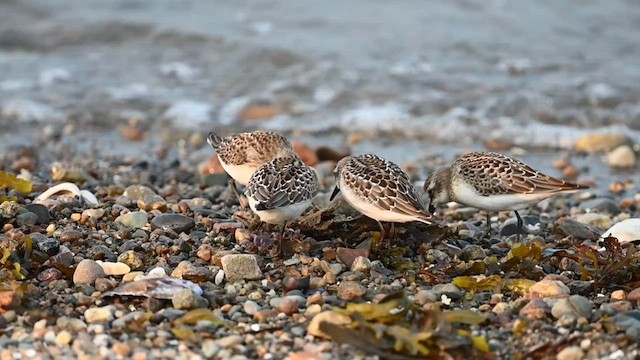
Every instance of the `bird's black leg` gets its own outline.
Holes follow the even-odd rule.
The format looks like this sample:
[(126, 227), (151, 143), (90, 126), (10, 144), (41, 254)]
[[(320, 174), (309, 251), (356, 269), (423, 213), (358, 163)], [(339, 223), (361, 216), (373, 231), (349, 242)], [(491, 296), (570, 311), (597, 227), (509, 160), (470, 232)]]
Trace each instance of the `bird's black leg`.
[(484, 233), (483, 234), (481, 239), (485, 239), (486, 238), (490, 235), (491, 231), (491, 219), (490, 214), (488, 211), (486, 214), (486, 229)]
[(521, 232), (523, 225), (523, 221), (522, 219), (517, 211), (514, 211), (515, 214), (517, 218), (517, 242), (520, 242)]
[(237, 199), (237, 200), (241, 207), (245, 208), (248, 206), (247, 205), (241, 196), (237, 189), (235, 180), (232, 177), (229, 181), (229, 185), (231, 188)]

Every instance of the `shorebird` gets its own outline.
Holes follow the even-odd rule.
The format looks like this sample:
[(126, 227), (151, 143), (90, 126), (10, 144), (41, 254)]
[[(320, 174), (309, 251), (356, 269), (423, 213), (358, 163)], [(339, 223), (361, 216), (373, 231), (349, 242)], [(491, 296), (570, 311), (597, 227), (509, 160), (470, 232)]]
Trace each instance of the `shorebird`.
[(276, 158), (283, 157), (298, 157), (290, 142), (281, 133), (266, 131), (257, 131), (242, 133), (226, 137), (221, 137), (213, 132), (208, 133), (207, 142), (214, 148), (222, 166), (227, 173), (231, 177), (230, 185), (240, 204), (244, 204), (237, 190), (235, 182), (246, 185), (251, 177), (258, 168), (270, 161)]
[(259, 168), (248, 181), (245, 192), (251, 209), (256, 213), (263, 222), (281, 226), (280, 241), (281, 245), (285, 229), (289, 222), (297, 218), (311, 205), (312, 201), (318, 190), (318, 180), (315, 170), (306, 165), (298, 156), (275, 158)]
[(451, 201), (487, 211), (487, 228), (482, 238), (490, 235), (490, 211), (514, 211), (517, 219), (517, 237), (519, 241), (523, 220), (517, 212), (554, 195), (571, 193), (589, 187), (554, 178), (544, 174), (517, 160), (502, 154), (490, 152), (471, 152), (463, 155), (456, 159), (450, 166), (442, 167), (430, 175), (425, 182), (424, 189), (429, 195), (429, 209), (432, 213), (437, 205)]
[(348, 156), (339, 161), (334, 171), (336, 182), (335, 188), (330, 198), (331, 201), (340, 191), (348, 203), (357, 210), (369, 218), (376, 220), (381, 230), (380, 242), (384, 237), (384, 228), (381, 222), (402, 223), (417, 221), (432, 225), (432, 219), (430, 215), (425, 209), (425, 205), (421, 199), (406, 173), (397, 165), (373, 154), (365, 154), (356, 156)]

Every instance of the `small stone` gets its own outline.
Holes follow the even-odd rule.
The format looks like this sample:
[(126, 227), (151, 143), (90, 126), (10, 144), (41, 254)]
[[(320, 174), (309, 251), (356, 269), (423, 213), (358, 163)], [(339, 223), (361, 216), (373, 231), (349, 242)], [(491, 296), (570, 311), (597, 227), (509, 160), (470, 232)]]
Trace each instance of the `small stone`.
[(573, 295), (568, 298), (561, 299), (555, 302), (551, 310), (552, 315), (558, 320), (564, 316), (569, 316), (577, 318), (583, 317), (589, 320), (591, 316), (593, 305), (587, 298), (580, 295)]
[(35, 214), (31, 212), (25, 212), (16, 216), (16, 222), (18, 226), (30, 226), (35, 225), (38, 221), (38, 216)]
[(351, 271), (358, 271), (362, 272), (367, 273), (370, 271), (371, 267), (371, 262), (368, 258), (361, 256), (357, 256), (359, 257), (356, 257), (351, 266)]
[(465, 261), (478, 260), (485, 259), (486, 255), (482, 247), (478, 245), (469, 245), (464, 248), (462, 252), (461, 259)]
[(437, 301), (438, 299), (433, 291), (429, 290), (421, 290), (416, 293), (415, 298), (415, 302), (419, 305), (423, 305), (429, 303), (433, 303)]
[(206, 339), (202, 341), (201, 349), (204, 356), (208, 359), (212, 359), (218, 352), (221, 348), (213, 339)]
[(578, 216), (575, 220), (579, 222), (596, 228), (605, 229), (611, 227), (613, 223), (611, 218), (605, 214), (593, 213), (586, 213)]
[(425, 255), (426, 260), (430, 263), (450, 262), (449, 261), (450, 259), (449, 255), (445, 252), (437, 249), (429, 249)]
[(117, 356), (121, 358), (125, 358), (129, 356), (132, 352), (132, 349), (130, 345), (126, 343), (122, 342), (117, 342), (112, 345), (112, 349)]
[(145, 196), (152, 195), (156, 195), (156, 194), (153, 190), (146, 186), (142, 185), (131, 185), (126, 188), (123, 194), (125, 196), (135, 201), (137, 201), (141, 199)]
[(278, 310), (272, 309), (262, 309), (264, 310), (259, 310), (253, 315), (253, 319), (257, 322), (262, 323), (266, 322), (270, 319), (276, 318), (278, 314)]
[(63, 330), (57, 334), (55, 338), (55, 344), (59, 346), (63, 346), (67, 345), (71, 342), (72, 338), (71, 334), (67, 331)]
[(121, 276), (131, 272), (131, 268), (127, 264), (120, 262), (100, 262), (99, 264), (103, 269), (107, 276)]
[(79, 213), (73, 213), (72, 215), (71, 213), (70, 219), (75, 222), (79, 222), (81, 219), (81, 214)]
[(159, 195), (155, 194), (146, 195), (139, 199), (137, 203), (139, 209), (147, 211), (157, 210), (163, 212), (167, 211), (167, 204), (164, 198)]
[(95, 290), (103, 293), (113, 289), (116, 285), (115, 281), (105, 278), (97, 278), (95, 282)]
[(623, 145), (616, 148), (607, 155), (607, 160), (609, 165), (614, 168), (632, 168), (636, 166), (637, 157), (635, 151), (628, 145)]
[[(49, 282), (62, 279), (64, 277), (61, 271), (57, 269), (53, 268), (48, 268), (39, 273), (37, 276), (38, 281), (47, 282)], [(96, 279), (96, 281), (98, 280), (100, 279)]]
[(39, 233), (32, 233), (31, 236), (34, 245), (37, 250), (41, 251), (50, 256), (52, 256), (58, 253), (60, 248), (60, 242), (55, 239), (47, 237)]
[(537, 282), (530, 287), (528, 291), (529, 298), (560, 298), (569, 296), (570, 292), (569, 288), (565, 284), (560, 281), (556, 280), (546, 280), (544, 279), (538, 282)]
[(20, 211), (20, 207), (18, 203), (14, 201), (5, 201), (1, 203), (0, 204), (0, 218), (10, 219), (15, 217), (18, 213)]
[(577, 240), (589, 240), (596, 241), (599, 237), (597, 233), (589, 228), (589, 227), (574, 220), (566, 218), (562, 218), (555, 222), (555, 231), (559, 233), (564, 236), (573, 236)]
[(237, 244), (242, 245), (252, 241), (252, 235), (251, 231), (247, 229), (237, 228), (235, 231), (234, 237)]
[(249, 300), (247, 300), (244, 304), (243, 309), (246, 314), (251, 315), (253, 316), (256, 312), (260, 310), (260, 305), (258, 305), (255, 301)]
[[(626, 299), (626, 294), (624, 290), (616, 290), (611, 293), (611, 300), (614, 301), (621, 301)], [(640, 295), (640, 292), (637, 294)]]
[(356, 258), (360, 256), (368, 258), (370, 252), (366, 249), (355, 249), (340, 247), (338, 247), (336, 251), (336, 255), (339, 261), (343, 264), (350, 269), (352, 265)]
[(128, 250), (118, 256), (117, 261), (125, 264), (130, 267), (130, 269), (136, 270), (142, 268), (144, 265), (143, 261), (140, 257), (136, 252), (132, 250)]
[(171, 298), (172, 303), (174, 308), (178, 310), (186, 310), (198, 308), (208, 306), (207, 301), (203, 298), (197, 295), (192, 291), (188, 289), (184, 289), (175, 293)]
[(250, 280), (259, 279), (263, 277), (262, 272), (258, 264), (255, 256), (247, 254), (229, 254), (223, 256), (221, 259), (221, 264), (228, 281), (243, 280), (243, 279)]
[(290, 297), (286, 297), (282, 299), (282, 300), (278, 305), (278, 310), (283, 313), (290, 316), (291, 315), (297, 312), (298, 312), (298, 301)]
[(210, 269), (200, 266), (194, 266), (191, 262), (187, 261), (181, 261), (171, 274), (172, 277), (184, 279), (196, 282), (204, 282), (214, 280), (214, 273)]
[(25, 209), (32, 213), (36, 214), (38, 217), (38, 224), (45, 224), (49, 223), (50, 217), (47, 207), (41, 204), (33, 203), (24, 206)]
[(86, 219), (87, 218), (100, 219), (105, 214), (105, 210), (100, 208), (97, 208), (93, 209), (87, 209), (82, 212), (82, 218)]
[(549, 305), (545, 301), (541, 299), (533, 299), (523, 307), (520, 311), (520, 315), (532, 319), (541, 319), (545, 318), (550, 311)]
[(320, 330), (320, 324), (324, 322), (330, 323), (334, 325), (342, 326), (351, 324), (352, 321), (350, 317), (346, 315), (331, 310), (325, 311), (318, 314), (311, 320), (307, 328), (307, 334), (328, 339), (332, 337), (325, 333)]
[(609, 237), (609, 236), (617, 238), (620, 243), (622, 244), (637, 240), (640, 240), (640, 218), (630, 218), (615, 224), (607, 230), (603, 232), (602, 236), (605, 237)]
[(584, 358), (584, 353), (582, 349), (578, 346), (568, 346), (559, 352), (556, 357), (556, 360), (580, 360)]
[(444, 284), (440, 284), (434, 285), (431, 290), (435, 295), (438, 300), (444, 295), (453, 300), (461, 299), (464, 294), (462, 290), (455, 285), (451, 283)]
[(620, 212), (617, 202), (611, 198), (603, 197), (596, 198), (584, 201), (578, 206), (579, 209), (585, 211), (596, 211), (600, 213), (609, 214), (614, 215)]
[(92, 260), (88, 259), (83, 259), (77, 266), (74, 272), (73, 277), (73, 282), (77, 285), (82, 284), (86, 284), (90, 285), (94, 284), (96, 279), (100, 278), (104, 278), (106, 276), (102, 268), (99, 264)]
[(201, 244), (198, 248), (196, 255), (198, 258), (206, 262), (210, 261), (212, 257), (213, 249), (211, 245), (207, 244)]
[(347, 300), (351, 300), (359, 298), (366, 295), (367, 291), (365, 287), (359, 283), (355, 281), (342, 281), (338, 287), (337, 295), (340, 299)]
[(119, 223), (129, 228), (138, 229), (144, 227), (148, 222), (148, 218), (149, 216), (147, 212), (139, 211), (135, 211), (119, 215), (115, 220), (116, 223)]
[(630, 139), (625, 134), (596, 134), (594, 135), (587, 135), (583, 136), (577, 140), (574, 147), (576, 151), (581, 152), (593, 153), (598, 152), (605, 152), (610, 151), (620, 146), (631, 143)]
[(91, 308), (85, 310), (84, 315), (86, 323), (108, 322), (113, 320), (115, 311), (116, 310), (115, 306), (111, 305), (107, 305), (107, 306)]
[(230, 348), (243, 343), (243, 337), (239, 335), (230, 335), (216, 340), (215, 341), (217, 345), (223, 348)]
[(82, 232), (75, 230), (64, 230), (60, 236), (60, 241), (64, 243), (73, 243), (83, 238), (84, 236)]
[(186, 232), (195, 226), (195, 222), (193, 218), (183, 215), (170, 213), (172, 214), (161, 214), (153, 218), (151, 224), (153, 228), (158, 228), (164, 230), (171, 230), (178, 233)]
[[(633, 289), (626, 297), (627, 300), (630, 301), (640, 301), (640, 287)], [(612, 300), (613, 298), (613, 292), (612, 294)], [(621, 291), (623, 290), (618, 290)]]

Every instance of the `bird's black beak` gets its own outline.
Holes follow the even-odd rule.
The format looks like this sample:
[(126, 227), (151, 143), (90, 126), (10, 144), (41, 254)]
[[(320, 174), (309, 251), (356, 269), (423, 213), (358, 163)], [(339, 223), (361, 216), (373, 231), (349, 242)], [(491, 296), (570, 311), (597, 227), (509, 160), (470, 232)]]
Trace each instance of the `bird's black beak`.
[(431, 200), (428, 205), (428, 210), (430, 214), (434, 214), (436, 210), (436, 207), (432, 204)]
[(340, 191), (340, 189), (336, 186), (333, 191), (332, 195), (330, 197), (330, 201), (334, 201), (333, 200), (335, 197)]

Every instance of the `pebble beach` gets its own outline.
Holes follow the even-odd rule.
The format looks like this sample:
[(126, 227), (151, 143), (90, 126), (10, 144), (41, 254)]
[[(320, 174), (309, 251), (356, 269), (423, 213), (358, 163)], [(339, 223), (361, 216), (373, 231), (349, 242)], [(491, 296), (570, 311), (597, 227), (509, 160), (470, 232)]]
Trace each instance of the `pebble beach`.
[[(640, 357), (640, 170), (640, 88), (632, 54), (619, 50), (618, 69), (595, 53), (616, 43), (633, 44), (633, 39), (606, 24), (614, 16), (633, 22), (636, 10), (627, 10), (628, 1), (614, 1), (605, 13), (592, 3), (573, 13), (558, 31), (557, 46), (584, 54), (548, 56), (554, 49), (532, 45), (530, 50), (512, 47), (508, 33), (496, 50), (481, 32), (469, 45), (460, 39), (469, 34), (453, 31), (457, 43), (429, 40), (439, 55), (409, 49), (424, 40), (411, 38), (395, 54), (392, 34), (410, 34), (421, 18), (401, 15), (412, 8), (408, 2), (367, 7), (359, 1), (350, 5), (373, 16), (388, 12), (387, 32), (372, 32), (382, 51), (367, 42), (367, 20), (349, 22), (323, 14), (339, 5), (330, 2), (325, 9), (301, 9), (274, 0), (249, 7), (224, 3), (215, 9), (200, 1), (150, 4), (139, 1), (117, 1), (109, 5), (61, 1), (57, 6), (32, 0), (0, 2), (0, 359), (278, 359), (301, 360), (356, 359), (634, 359)], [(418, 190), (432, 171), (471, 150), (498, 151), (520, 159), (550, 175), (588, 185), (590, 189), (545, 200), (521, 213), (525, 232), (517, 242), (515, 215), (507, 211), (491, 214), (492, 235), (484, 239), (485, 212), (455, 204), (442, 205), (434, 214), (435, 224), (397, 224), (393, 237), (370, 249), (380, 236), (378, 225), (339, 199), (331, 203), (335, 164), (346, 155), (373, 152), (393, 160), (405, 170)], [(289, 227), (279, 255), (279, 230), (260, 223), (253, 211), (240, 205), (228, 184), (229, 178), (205, 138), (210, 130), (228, 134), (259, 129), (285, 133), (304, 162), (317, 171), (320, 188), (311, 208)], [(546, 15), (565, 9), (565, 5), (539, 8), (528, 2), (517, 10), (507, 5), (457, 1), (430, 10), (446, 19), (500, 18), (508, 29), (523, 12)], [(604, 41), (588, 52), (589, 35), (579, 24), (587, 18)], [(354, 41), (353, 49), (331, 31), (340, 25)], [(206, 10), (223, 20), (213, 25), (197, 14)], [(538, 38), (537, 28), (522, 27), (522, 38)], [(472, 23), (489, 35), (500, 29)], [(550, 16), (551, 25), (560, 26), (561, 20)], [(310, 50), (307, 39), (318, 39)]]

